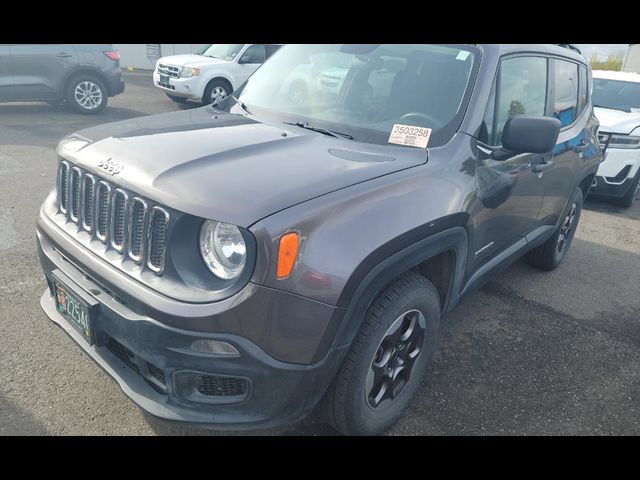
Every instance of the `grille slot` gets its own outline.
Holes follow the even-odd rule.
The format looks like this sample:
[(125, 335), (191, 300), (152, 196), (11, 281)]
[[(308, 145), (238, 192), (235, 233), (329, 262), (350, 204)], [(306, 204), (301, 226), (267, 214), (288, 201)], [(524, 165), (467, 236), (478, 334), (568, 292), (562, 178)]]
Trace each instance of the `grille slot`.
[(610, 133), (603, 132), (599, 132), (598, 135), (598, 140), (602, 149), (603, 153), (607, 150), (610, 141), (611, 135)]
[(68, 195), (69, 199), (69, 217), (75, 222), (79, 221), (81, 198), (81, 185), (82, 173), (80, 169), (74, 166), (71, 170), (69, 185), (69, 191)]
[(110, 236), (111, 246), (118, 251), (123, 252), (125, 245), (125, 237), (127, 225), (126, 222), (127, 218), (126, 218), (128, 202), (128, 195), (123, 191), (117, 188), (113, 195), (111, 213), (111, 229)]
[(94, 176), (90, 174), (85, 174), (83, 178), (82, 195), (82, 207), (81, 211), (83, 228), (89, 232), (93, 232), (94, 220), (95, 191), (96, 181)]
[(68, 163), (63, 160), (60, 164), (59, 172), (58, 185), (58, 203), (60, 211), (65, 214), (67, 213), (68, 201), (69, 179), (69, 172), (70, 168)]
[(135, 355), (126, 347), (114, 339), (110, 337), (106, 347), (117, 357), (121, 360), (131, 368), (138, 373), (140, 372), (136, 359)]
[(130, 230), (129, 253), (130, 258), (139, 264), (142, 261), (144, 253), (144, 233), (145, 221), (147, 213), (147, 203), (143, 200), (135, 196), (132, 201), (130, 216)]
[(98, 185), (96, 200), (96, 217), (97, 222), (96, 229), (96, 237), (105, 243), (107, 235), (109, 218), (109, 206), (111, 194), (111, 186), (102, 180)]
[(151, 211), (149, 230), (149, 243), (150, 245), (148, 257), (148, 265), (150, 269), (157, 273), (161, 273), (164, 268), (164, 262), (166, 242), (166, 233), (169, 219), (169, 215), (165, 210), (160, 207), (154, 206)]
[(132, 260), (143, 268), (148, 268), (158, 275), (162, 275), (165, 266), (166, 244), (170, 218), (169, 212), (159, 205), (154, 205), (150, 202), (90, 173), (62, 159), (58, 167), (57, 186), (57, 200), (60, 217), (64, 216), (64, 223), (75, 223), (79, 230), (83, 230), (106, 245), (108, 250), (115, 251)]
[(234, 377), (227, 377), (208, 375), (199, 375), (196, 380), (196, 387), (199, 393), (206, 396), (212, 396), (235, 397), (243, 396), (247, 393), (248, 383), (245, 379)]
[(154, 365), (149, 362), (147, 362), (147, 366), (152, 377), (159, 381), (161, 384), (166, 385), (166, 378), (163, 370)]
[(166, 75), (172, 78), (179, 78), (180, 74), (179, 72), (180, 68), (176, 66), (164, 64), (159, 64), (158, 67), (158, 73), (164, 75)]

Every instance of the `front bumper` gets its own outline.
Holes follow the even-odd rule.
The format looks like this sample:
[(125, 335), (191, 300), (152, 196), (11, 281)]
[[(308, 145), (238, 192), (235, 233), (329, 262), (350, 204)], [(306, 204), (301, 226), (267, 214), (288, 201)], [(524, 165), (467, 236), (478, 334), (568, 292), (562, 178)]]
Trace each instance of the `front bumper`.
[[(609, 147), (606, 151), (590, 191), (591, 195), (619, 198), (624, 196), (632, 186), (636, 177), (640, 171), (640, 150), (632, 149), (622, 149)], [(622, 171), (624, 178), (619, 177)], [(626, 169), (626, 175), (623, 174)]]
[[(62, 253), (62, 247), (56, 246), (46, 234), (41, 217), (38, 228), (38, 245), (41, 262), (50, 288), (41, 297), (41, 306), (50, 319), (58, 325), (100, 366), (117, 382), (128, 397), (149, 414), (167, 420), (237, 429), (270, 427), (302, 419), (315, 407), (331, 381), (345, 352), (345, 348), (331, 349), (316, 363), (300, 364), (281, 361), (244, 336), (227, 331), (210, 331), (182, 328), (175, 322), (168, 324), (158, 320), (151, 309), (122, 298), (114, 285), (105, 286), (104, 279), (97, 280), (92, 273), (80, 268), (72, 257)], [(90, 345), (56, 309), (53, 294), (53, 281), (62, 282), (73, 293), (96, 304), (92, 321), (94, 344)], [(194, 383), (186, 380), (198, 377), (227, 378), (245, 382), (244, 395), (204, 394), (194, 390)], [(206, 354), (191, 350), (192, 343), (199, 339), (224, 341), (234, 346), (240, 354), (233, 356)], [(237, 323), (243, 324), (242, 311), (235, 305), (228, 314), (235, 315)], [(277, 329), (278, 324), (274, 319), (269, 327)], [(295, 349), (295, 338), (290, 339)], [(271, 310), (263, 304), (266, 311)]]
[(175, 78), (171, 77), (168, 84), (164, 84), (160, 82), (160, 76), (156, 70), (153, 74), (153, 79), (154, 85), (172, 96), (201, 100), (204, 93), (204, 87), (201, 86), (200, 77), (182, 78)]

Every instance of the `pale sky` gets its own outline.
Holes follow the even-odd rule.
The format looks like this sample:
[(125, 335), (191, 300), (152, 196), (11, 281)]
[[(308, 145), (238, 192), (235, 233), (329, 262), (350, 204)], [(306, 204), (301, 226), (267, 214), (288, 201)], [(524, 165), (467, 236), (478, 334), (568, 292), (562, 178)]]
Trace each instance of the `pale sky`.
[(620, 54), (624, 57), (628, 49), (628, 44), (575, 44), (581, 51), (584, 57), (588, 60), (591, 56), (593, 52), (596, 52), (599, 60), (605, 60), (611, 54)]

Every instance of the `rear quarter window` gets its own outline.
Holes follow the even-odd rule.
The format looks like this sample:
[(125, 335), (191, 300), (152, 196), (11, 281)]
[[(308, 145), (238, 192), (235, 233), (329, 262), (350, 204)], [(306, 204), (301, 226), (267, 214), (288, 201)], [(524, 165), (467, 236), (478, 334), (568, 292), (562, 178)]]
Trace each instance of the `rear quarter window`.
[(579, 83), (578, 74), (578, 64), (562, 60), (554, 59), (554, 95), (553, 116), (561, 121), (561, 127), (565, 127), (571, 124), (577, 118), (578, 100), (578, 87)]

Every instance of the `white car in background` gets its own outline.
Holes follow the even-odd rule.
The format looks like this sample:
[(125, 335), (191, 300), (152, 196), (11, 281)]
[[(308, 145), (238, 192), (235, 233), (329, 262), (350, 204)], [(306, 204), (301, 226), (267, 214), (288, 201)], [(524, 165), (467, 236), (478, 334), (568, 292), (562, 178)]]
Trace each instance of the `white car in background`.
[(627, 208), (631, 206), (634, 200), (640, 193), (640, 74), (627, 72), (593, 71), (593, 92), (592, 97), (595, 113), (600, 122), (599, 139), (603, 149), (604, 155), (591, 191), (593, 195), (608, 197), (620, 205)]
[(211, 44), (208, 48), (204, 48), (193, 54), (186, 54), (163, 57), (158, 60), (153, 75), (154, 84), (165, 92), (170, 99), (179, 103), (192, 99), (199, 101), (205, 104), (217, 103), (227, 97), (252, 75), (264, 61), (279, 49), (283, 45), (277, 44)]

